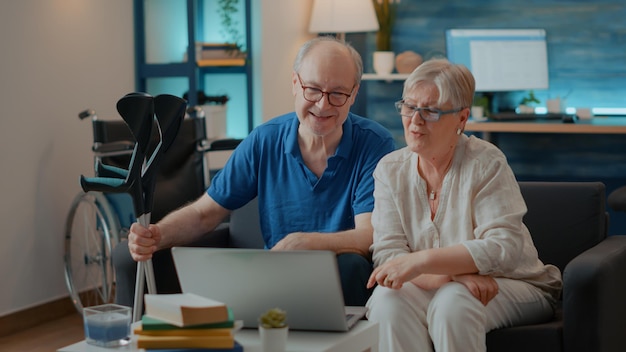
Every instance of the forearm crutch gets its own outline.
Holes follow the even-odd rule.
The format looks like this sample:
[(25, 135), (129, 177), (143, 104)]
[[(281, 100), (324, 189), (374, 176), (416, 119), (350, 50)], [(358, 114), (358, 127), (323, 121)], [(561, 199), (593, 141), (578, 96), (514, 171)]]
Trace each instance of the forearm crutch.
[[(81, 175), (81, 185), (86, 192), (91, 190), (114, 193), (129, 193), (133, 201), (135, 216), (141, 225), (148, 227), (150, 223), (150, 213), (152, 205), (154, 186), (156, 179), (156, 167), (161, 154), (165, 152), (175, 137), (183, 117), (186, 103), (183, 99), (166, 95), (155, 98), (145, 93), (130, 93), (119, 100), (117, 104), (118, 111), (128, 126), (135, 139), (135, 146), (127, 169), (111, 167), (103, 164), (95, 167), (105, 170), (108, 177), (101, 177), (87, 178)], [(156, 288), (151, 260), (138, 263), (136, 290), (133, 315), (133, 321), (137, 321), (142, 311), (142, 298), (144, 277), (146, 279), (149, 293), (156, 293)], [(158, 129), (158, 143), (148, 160), (145, 159), (151, 139), (153, 123)], [(157, 119), (154, 118), (156, 104), (159, 108)]]
[[(150, 220), (153, 203), (154, 192), (158, 167), (162, 157), (167, 151), (175, 139), (182, 123), (185, 114), (186, 106), (186, 101), (176, 96), (163, 94), (155, 97), (153, 101), (154, 105), (154, 111), (156, 115), (155, 123), (159, 137), (159, 142), (151, 156), (146, 162), (142, 171), (141, 180), (143, 195), (143, 213), (138, 218), (138, 222), (146, 228), (150, 225)], [(135, 289), (133, 316), (133, 322), (138, 321), (141, 315), (143, 308), (143, 299), (142, 295), (145, 275), (145, 281), (148, 286), (148, 293), (156, 293), (156, 283), (154, 277), (153, 266), (151, 260), (143, 262), (138, 262)]]

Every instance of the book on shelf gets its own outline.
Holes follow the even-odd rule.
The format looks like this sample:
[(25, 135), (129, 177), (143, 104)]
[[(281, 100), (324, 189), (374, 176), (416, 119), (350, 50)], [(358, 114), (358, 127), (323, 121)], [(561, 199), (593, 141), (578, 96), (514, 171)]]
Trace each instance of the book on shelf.
[(145, 309), (146, 315), (157, 319), (180, 327), (212, 323), (224, 322), (229, 320), (229, 310), (225, 303), (190, 293), (181, 293), (179, 294), (146, 294), (144, 298)]
[(168, 348), (172, 349), (191, 348), (213, 348), (232, 349), (235, 345), (234, 336), (159, 336), (137, 335), (136, 338), (138, 348), (151, 349), (161, 349)]
[(233, 348), (207, 348), (209, 349), (201, 348), (186, 348), (164, 349), (147, 349), (146, 352), (243, 352), (244, 350), (242, 345), (241, 345), (235, 340)]
[(245, 66), (246, 62), (246, 58), (236, 57), (231, 58), (213, 59), (203, 59), (197, 60), (197, 64), (199, 67), (216, 66)]
[(240, 51), (240, 50), (238, 45), (231, 43), (196, 43), (196, 59), (200, 60), (209, 59), (216, 59), (239, 58), (245, 58), (247, 53)]

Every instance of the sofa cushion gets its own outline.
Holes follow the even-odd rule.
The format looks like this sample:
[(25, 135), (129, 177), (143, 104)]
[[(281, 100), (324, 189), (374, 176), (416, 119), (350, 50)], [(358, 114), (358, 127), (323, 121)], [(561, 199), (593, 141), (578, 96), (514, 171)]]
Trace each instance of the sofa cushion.
[(605, 185), (600, 182), (519, 182), (520, 188), (528, 209), (524, 222), (529, 229), (540, 258), (544, 263), (556, 265), (563, 272), (566, 266), (572, 259), (586, 250), (594, 246), (607, 237), (607, 217), (605, 207)]
[(499, 329), (492, 331), (487, 334), (487, 350), (491, 352), (503, 351), (510, 352), (551, 352), (563, 350), (563, 332), (562, 311), (560, 307), (556, 312), (555, 317), (552, 321), (540, 324), (529, 325)]

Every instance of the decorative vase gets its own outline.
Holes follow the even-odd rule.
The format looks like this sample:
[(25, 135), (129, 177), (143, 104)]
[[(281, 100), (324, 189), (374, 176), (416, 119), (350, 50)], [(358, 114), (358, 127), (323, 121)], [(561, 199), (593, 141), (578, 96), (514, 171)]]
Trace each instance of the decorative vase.
[(375, 72), (379, 75), (386, 75), (392, 73), (394, 68), (395, 60), (395, 56), (394, 52), (390, 51), (377, 51), (373, 53), (373, 67)]
[(284, 352), (286, 349), (286, 345), (288, 334), (288, 327), (280, 328), (264, 328), (263, 326), (259, 326), (259, 332), (262, 345), (262, 352)]
[(412, 51), (404, 51), (396, 56), (395, 61), (395, 67), (398, 72), (403, 74), (410, 73), (416, 68), (423, 62), (422, 56)]

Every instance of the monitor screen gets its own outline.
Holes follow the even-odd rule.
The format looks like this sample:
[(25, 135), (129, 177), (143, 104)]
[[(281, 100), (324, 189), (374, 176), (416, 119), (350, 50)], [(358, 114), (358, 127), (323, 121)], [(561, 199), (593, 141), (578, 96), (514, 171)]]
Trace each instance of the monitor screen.
[(446, 33), (446, 47), (448, 60), (454, 63), (465, 65), (473, 74), (476, 79), (476, 92), (494, 92), (548, 89), (548, 66), (546, 36), (545, 30), (541, 29), (448, 29)]

